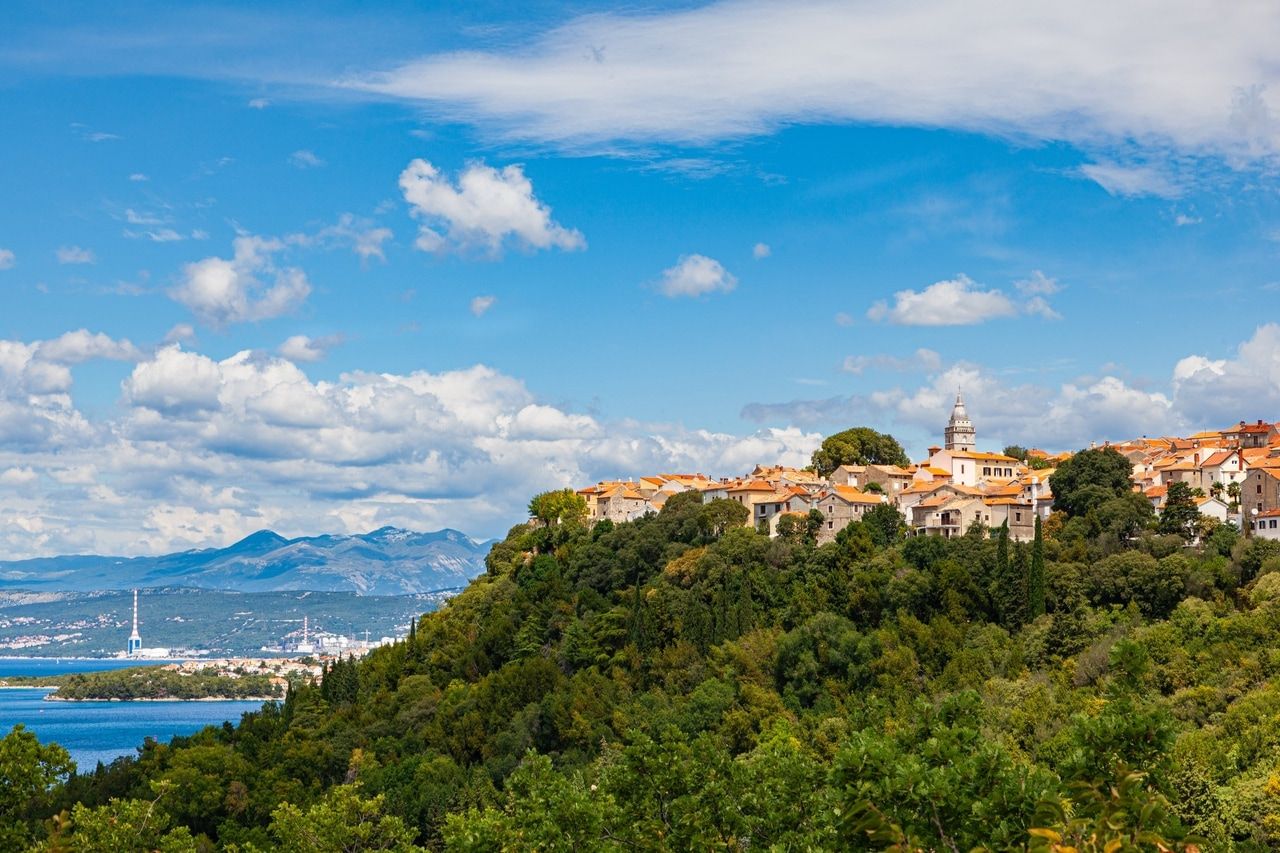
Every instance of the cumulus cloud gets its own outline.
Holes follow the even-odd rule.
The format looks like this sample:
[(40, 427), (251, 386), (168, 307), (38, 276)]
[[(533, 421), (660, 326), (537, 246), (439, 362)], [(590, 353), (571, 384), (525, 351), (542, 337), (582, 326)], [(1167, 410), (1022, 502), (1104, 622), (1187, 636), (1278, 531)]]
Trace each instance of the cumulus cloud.
[(288, 158), (288, 163), (295, 168), (304, 169), (319, 168), (327, 163), (312, 151), (308, 149), (300, 149), (291, 153)]
[(1017, 315), (1017, 309), (1011, 300), (998, 289), (984, 290), (966, 275), (960, 274), (956, 278), (937, 282), (919, 292), (909, 289), (895, 293), (893, 306), (883, 301), (875, 303), (867, 312), (868, 318), (878, 322), (884, 321), (899, 325), (931, 326), (972, 325), (995, 319)]
[(86, 328), (67, 332), (56, 338), (39, 342), (36, 346), (36, 352), (41, 359), (58, 364), (77, 364), (96, 359), (123, 361), (136, 361), (143, 357), (141, 351), (126, 339), (114, 339), (103, 333), (90, 333)]
[(1177, 409), (1190, 422), (1203, 422), (1224, 412), (1239, 413), (1238, 418), (1273, 420), (1276, 409), (1280, 407), (1280, 324), (1268, 323), (1257, 328), (1251, 338), (1240, 344), (1232, 357), (1215, 359), (1200, 355), (1187, 356), (1177, 363), (1173, 372), (1173, 384)]
[(414, 159), (398, 178), (401, 191), (413, 214), (422, 223), (414, 246), (424, 251), (433, 252), (480, 247), (497, 255), (507, 242), (531, 249), (559, 248), (565, 250), (585, 249), (587, 241), (579, 231), (565, 228), (553, 220), (551, 208), (534, 197), (533, 187), (520, 165), (509, 165), (500, 170), (476, 162), (467, 166), (454, 184), (427, 160)]
[(666, 297), (697, 297), (715, 293), (729, 293), (737, 287), (737, 278), (727, 271), (720, 262), (700, 254), (692, 254), (681, 257), (675, 265), (665, 270), (659, 283), (659, 289)]
[(758, 260), (766, 258), (771, 255), (771, 248), (767, 243), (759, 242), (754, 245), (752, 254), (754, 258)]
[(934, 369), (923, 383), (914, 387), (894, 386), (856, 395), (776, 403), (755, 403), (743, 408), (743, 417), (755, 421), (785, 420), (799, 425), (827, 427), (856, 420), (922, 436), (919, 448), (939, 437), (958, 388), (963, 389), (970, 413), (986, 442), (996, 447), (1004, 443), (1032, 444), (1049, 448), (1076, 449), (1096, 440), (1130, 438), (1146, 434), (1170, 434), (1187, 427), (1166, 393), (1135, 388), (1117, 377), (1085, 378), (1054, 386), (1010, 382), (1008, 376), (978, 364), (959, 362)]
[(1091, 0), (1069, 5), (986, 0), (957, 5), (922, 2), (855, 4), (810, 0), (779, 4), (755, 0), (726, 0), (660, 13), (644, 11), (585, 14), (515, 49), (448, 52), (425, 56), (385, 71), (353, 75), (345, 86), (429, 104), (448, 117), (485, 122), (514, 137), (571, 145), (666, 141), (705, 141), (755, 134), (793, 123), (847, 121), (964, 129), (1106, 147), (1128, 146), (1245, 158), (1274, 155), (1280, 140), (1273, 104), (1280, 79), (1273, 46), (1280, 41), (1280, 10), (1266, 4), (1223, 4), (1199, 0), (1158, 7)]
[(7, 486), (17, 486), (26, 485), (34, 482), (40, 477), (31, 467), (11, 467), (0, 472), (0, 485)]
[(196, 337), (196, 333), (194, 327), (188, 323), (179, 323), (170, 328), (163, 338), (163, 342), (167, 344), (189, 342), (194, 341)]
[(282, 240), (242, 234), (234, 240), (234, 253), (231, 259), (212, 257), (186, 265), (181, 283), (169, 290), (171, 297), (191, 310), (202, 321), (214, 326), (224, 326), (231, 323), (269, 319), (289, 313), (297, 308), (310, 294), (311, 286), (302, 270), (291, 267), (279, 267), (273, 257), (286, 247)]
[(90, 250), (77, 246), (64, 246), (56, 249), (56, 257), (59, 264), (67, 265), (82, 264), (93, 264), (96, 260), (94, 253)]
[(999, 289), (985, 290), (966, 275), (960, 273), (954, 279), (939, 281), (919, 292), (909, 289), (897, 292), (892, 305), (885, 301), (877, 301), (867, 312), (868, 318), (878, 322), (886, 321), (898, 325), (933, 326), (973, 325), (996, 319), (1014, 316), (1020, 313), (1055, 320), (1062, 317), (1049, 303), (1047, 297), (1060, 291), (1061, 284), (1036, 269), (1028, 278), (1014, 282), (1014, 288), (1021, 298), (1016, 302)]
[(473, 298), (470, 302), (470, 310), (473, 315), (477, 317), (483, 316), (496, 303), (497, 297), (490, 295), (480, 295)]
[(321, 360), (330, 349), (341, 344), (344, 339), (342, 335), (331, 335), (315, 338), (304, 335), (294, 335), (285, 340), (280, 346), (278, 350), (281, 356), (292, 361), (313, 362)]
[(39, 343), (3, 342), (0, 346), (0, 472), (18, 468), (23, 490), (13, 490), (0, 526), (0, 540), (10, 555), (75, 551), (139, 553), (228, 542), (259, 527), (273, 526), (288, 534), (366, 530), (390, 523), (426, 530), (448, 525), (482, 536), (498, 534), (521, 517), (527, 496), (543, 489), (666, 470), (741, 473), (762, 460), (804, 464), (821, 436), (798, 428), (765, 428), (745, 436), (636, 421), (604, 422), (591, 415), (541, 401), (516, 378), (485, 366), (434, 373), (347, 373), (331, 381), (312, 381), (293, 359), (247, 350), (220, 361), (172, 344), (139, 360), (122, 384), (119, 413), (90, 424), (70, 404), (69, 368), (41, 360)]
[(4, 270), (12, 268), (14, 265), (16, 260), (14, 252), (8, 249), (0, 249), (0, 270)]

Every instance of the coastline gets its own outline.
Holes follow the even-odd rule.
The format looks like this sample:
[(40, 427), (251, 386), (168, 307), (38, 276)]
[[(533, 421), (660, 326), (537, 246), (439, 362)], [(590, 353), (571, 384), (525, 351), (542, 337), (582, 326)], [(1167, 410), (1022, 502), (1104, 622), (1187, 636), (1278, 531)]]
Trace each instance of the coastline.
[(228, 702), (256, 702), (261, 703), (283, 701), (283, 697), (226, 697), (222, 696), (187, 698), (174, 697), (156, 698), (152, 697), (123, 699), (119, 698), (73, 698), (59, 697), (51, 693), (43, 697), (43, 701), (75, 703), (96, 702), (131, 703), (149, 702), (157, 703)]

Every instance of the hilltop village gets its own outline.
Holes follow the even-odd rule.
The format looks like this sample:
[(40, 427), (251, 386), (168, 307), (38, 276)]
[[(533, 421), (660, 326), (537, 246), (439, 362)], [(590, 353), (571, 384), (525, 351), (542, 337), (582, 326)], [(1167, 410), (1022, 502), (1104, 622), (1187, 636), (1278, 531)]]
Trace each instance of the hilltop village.
[[(720, 498), (736, 502), (749, 509), (748, 524), (775, 537), (788, 517), (809, 519), (815, 510), (823, 518), (817, 533), (818, 542), (831, 541), (844, 527), (880, 506), (891, 506), (902, 514), (914, 535), (960, 536), (977, 523), (991, 529), (1007, 524), (1010, 538), (1026, 542), (1034, 537), (1035, 518), (1048, 519), (1055, 507), (1050, 481), (1058, 465), (1073, 454), (1053, 454), (1037, 449), (1006, 448), (1004, 453), (977, 450), (977, 432), (958, 393), (940, 446), (929, 447), (927, 458), (913, 465), (839, 465), (824, 476), (813, 469), (759, 465), (746, 476), (713, 478), (700, 474), (659, 474), (632, 481), (603, 481), (576, 491), (586, 501), (588, 520), (628, 521), (659, 510), (673, 494), (699, 491), (706, 503)], [(1133, 489), (1146, 497), (1156, 511), (1163, 509), (1171, 484), (1186, 483), (1201, 516), (1238, 527), (1246, 514), (1250, 533), (1268, 538), (1280, 538), (1280, 430), (1274, 422), (1241, 422), (1227, 429), (1202, 432), (1186, 437), (1143, 438), (1107, 445), (1131, 462)]]

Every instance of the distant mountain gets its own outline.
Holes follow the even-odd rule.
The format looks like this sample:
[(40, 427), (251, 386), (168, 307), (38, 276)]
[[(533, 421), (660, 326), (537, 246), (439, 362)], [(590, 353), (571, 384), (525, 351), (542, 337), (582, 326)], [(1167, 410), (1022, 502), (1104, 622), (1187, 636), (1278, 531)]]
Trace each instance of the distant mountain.
[(355, 592), (362, 595), (390, 595), (411, 594), (462, 586), (484, 570), (484, 558), (492, 543), (475, 540), (451, 528), (426, 534), (387, 526), (367, 534), (348, 536), (328, 535), (288, 539), (268, 530), (259, 531), (226, 548), (193, 550), (161, 556), (129, 558), (89, 555), (67, 556), (0, 562), (0, 589), (87, 591), (141, 587), (181, 586), (247, 592), (303, 590)]

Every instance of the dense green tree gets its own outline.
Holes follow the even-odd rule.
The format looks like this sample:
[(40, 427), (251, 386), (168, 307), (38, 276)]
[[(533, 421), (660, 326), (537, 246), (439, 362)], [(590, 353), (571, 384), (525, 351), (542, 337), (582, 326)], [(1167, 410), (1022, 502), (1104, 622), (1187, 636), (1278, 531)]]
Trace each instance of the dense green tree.
[(530, 516), (547, 525), (561, 524), (585, 519), (588, 510), (586, 500), (571, 489), (567, 488), (540, 493), (531, 499), (528, 507)]
[(1132, 491), (1132, 464), (1122, 455), (1111, 447), (1084, 449), (1059, 464), (1049, 479), (1056, 507), (1071, 516), (1081, 516), (1110, 499)]
[(42, 745), (33, 733), (18, 723), (0, 741), (0, 849), (21, 850), (33, 837), (32, 819), (44, 809), (55, 784), (64, 779), (75, 769), (66, 750), (56, 744)]
[(1178, 535), (1185, 540), (1191, 540), (1196, 534), (1196, 525), (1201, 516), (1191, 485), (1181, 481), (1175, 481), (1168, 484), (1164, 503), (1160, 511), (1157, 528), (1161, 533)]
[(1040, 515), (1036, 513), (1034, 525), (1034, 538), (1026, 582), (1027, 592), (1027, 619), (1034, 620), (1046, 612), (1045, 563), (1042, 523)]
[(1027, 449), (1019, 445), (1009, 445), (1004, 447), (1002, 451), (1003, 455), (1016, 459), (1023, 462), (1027, 462)]
[(827, 437), (812, 456), (811, 465), (820, 476), (826, 477), (842, 465), (866, 465), (870, 464), (906, 466), (911, 463), (902, 447), (892, 435), (881, 433), (867, 427), (855, 427)]
[(338, 785), (329, 790), (321, 801), (303, 810), (286, 802), (273, 811), (270, 830), (281, 849), (301, 853), (318, 853), (374, 851), (394, 851), (398, 853), (412, 853), (421, 849), (413, 844), (415, 834), (396, 816), (387, 814), (383, 794), (368, 798), (361, 796), (358, 785)]

